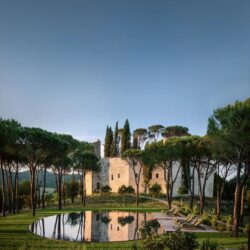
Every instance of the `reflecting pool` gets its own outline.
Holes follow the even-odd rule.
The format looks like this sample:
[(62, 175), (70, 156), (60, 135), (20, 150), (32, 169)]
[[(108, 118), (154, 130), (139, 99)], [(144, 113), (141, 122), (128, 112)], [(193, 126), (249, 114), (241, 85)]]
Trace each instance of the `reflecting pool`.
[[(81, 242), (85, 241), (98, 242), (102, 242), (125, 241), (139, 239), (141, 238), (139, 228), (141, 228), (146, 222), (154, 219), (153, 213), (143, 212), (138, 212), (110, 211), (106, 212), (88, 211), (62, 214), (51, 216), (35, 221), (30, 227), (31, 232), (37, 235), (48, 238), (61, 240), (76, 241)], [(157, 230), (159, 234), (163, 233), (163, 229), (161, 227)]]

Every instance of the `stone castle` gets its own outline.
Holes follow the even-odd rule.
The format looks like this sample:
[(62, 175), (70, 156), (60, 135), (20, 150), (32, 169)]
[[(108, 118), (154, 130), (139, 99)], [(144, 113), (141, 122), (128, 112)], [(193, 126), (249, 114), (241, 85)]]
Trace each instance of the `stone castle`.
[[(132, 169), (127, 162), (119, 157), (109, 157), (101, 158), (100, 151), (101, 142), (99, 140), (93, 144), (94, 146), (96, 155), (100, 158), (100, 165), (101, 169), (99, 173), (89, 172), (87, 173), (85, 178), (86, 184), (86, 192), (88, 196), (99, 190), (104, 186), (108, 185), (114, 193), (118, 192), (119, 187), (123, 185), (127, 186), (131, 186), (136, 189), (135, 181), (135, 177)], [(155, 167), (152, 172), (152, 178), (149, 185), (156, 183), (160, 184), (162, 189), (162, 193), (166, 193), (164, 178), (164, 170), (160, 167)], [(214, 174), (211, 174), (207, 181), (205, 192), (206, 197), (213, 197), (214, 179)], [(173, 196), (178, 196), (178, 188), (182, 185), (183, 181), (183, 175), (181, 171), (179, 171), (173, 190)], [(196, 171), (193, 179), (195, 183), (194, 188), (194, 194), (199, 195), (197, 175)], [(139, 187), (139, 192), (143, 193), (145, 189), (143, 176), (141, 172)], [(176, 176), (177, 170), (178, 172), (179, 163), (175, 162), (173, 166), (173, 176)], [(136, 167), (137, 173), (139, 170), (139, 166)]]

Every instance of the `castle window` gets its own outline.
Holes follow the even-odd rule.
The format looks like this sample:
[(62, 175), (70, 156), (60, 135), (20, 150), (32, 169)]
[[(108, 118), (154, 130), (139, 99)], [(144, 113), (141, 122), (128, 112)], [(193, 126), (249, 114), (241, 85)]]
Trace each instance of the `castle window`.
[(101, 189), (100, 188), (100, 184), (101, 183), (97, 182), (97, 190)]
[(118, 172), (118, 178), (120, 178), (120, 174)]
[(111, 180), (113, 180), (113, 173), (111, 176)]
[(111, 223), (110, 229), (112, 230), (112, 225)]
[(117, 227), (117, 231), (119, 231), (119, 227)]
[(156, 178), (159, 178), (159, 174), (157, 172), (156, 174)]

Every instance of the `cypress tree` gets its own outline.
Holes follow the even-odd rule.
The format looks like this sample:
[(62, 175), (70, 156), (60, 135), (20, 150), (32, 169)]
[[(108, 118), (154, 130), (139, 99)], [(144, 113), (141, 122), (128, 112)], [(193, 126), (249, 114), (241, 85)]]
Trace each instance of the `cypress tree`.
[(113, 138), (113, 132), (111, 127), (107, 126), (106, 131), (105, 141), (104, 150), (104, 157), (110, 157), (111, 155), (111, 149)]
[(117, 157), (119, 152), (118, 145), (119, 147), (118, 142), (118, 128), (119, 130), (118, 125), (118, 120), (116, 123), (115, 129), (114, 136), (111, 149), (111, 156), (115, 157), (116, 155)]
[(121, 154), (127, 150), (127, 149), (131, 148), (131, 137), (130, 128), (129, 124), (128, 119), (126, 119), (122, 133), (121, 144)]

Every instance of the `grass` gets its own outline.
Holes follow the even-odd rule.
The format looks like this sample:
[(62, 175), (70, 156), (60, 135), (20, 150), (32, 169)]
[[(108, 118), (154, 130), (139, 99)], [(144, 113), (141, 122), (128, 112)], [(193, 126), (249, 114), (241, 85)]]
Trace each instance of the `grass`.
[[(32, 234), (29, 230), (29, 225), (37, 219), (60, 213), (87, 210), (116, 210), (123, 211), (121, 210), (130, 211), (159, 211), (165, 208), (165, 205), (155, 201), (146, 200), (142, 199), (139, 207), (135, 207), (133, 198), (127, 198), (126, 202), (127, 206), (121, 206), (122, 202), (122, 198), (118, 196), (113, 196), (101, 197), (95, 196), (89, 199), (88, 199), (86, 208), (79, 206), (74, 206), (68, 205), (60, 211), (54, 207), (46, 208), (45, 210), (37, 209), (37, 213), (35, 217), (31, 216), (31, 212), (29, 211), (22, 212), (18, 214), (8, 216), (4, 218), (0, 218), (0, 250), (23, 249), (72, 249), (76, 250), (89, 249), (133, 249), (134, 241), (107, 243), (78, 243), (63, 241), (46, 239)], [(223, 247), (239, 247), (243, 244), (247, 244), (247, 238), (243, 236), (237, 238), (233, 238), (227, 233), (197, 233), (198, 239), (201, 242), (207, 238), (218, 241), (219, 245)], [(141, 241), (137, 242), (139, 250), (141, 248)]]

